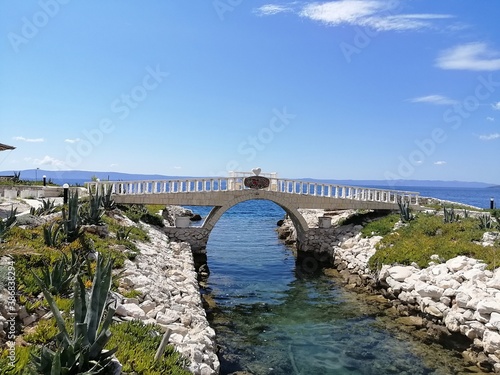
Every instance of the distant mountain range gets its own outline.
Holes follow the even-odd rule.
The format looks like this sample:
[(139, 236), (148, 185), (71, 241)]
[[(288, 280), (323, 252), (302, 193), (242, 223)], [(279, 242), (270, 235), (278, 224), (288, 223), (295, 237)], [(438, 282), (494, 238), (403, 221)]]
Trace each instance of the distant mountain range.
[[(77, 170), (57, 171), (53, 171), (38, 169), (21, 170), (20, 178), (27, 180), (36, 180), (40, 181), (44, 175), (55, 183), (58, 184), (68, 183), (73, 184), (82, 184), (85, 182), (91, 181), (93, 177), (98, 178), (102, 181), (108, 180), (113, 181), (121, 180), (126, 181), (135, 180), (189, 178), (189, 176), (169, 176), (157, 174), (135, 174), (116, 172), (102, 172)], [(497, 185), (481, 182), (449, 181), (431, 180), (394, 180), (390, 181), (384, 180), (344, 180), (301, 178), (305, 181), (318, 182), (333, 184), (360, 186), (374, 186), (386, 188), (419, 187), (441, 187), (445, 188), (449, 187), (456, 188), (500, 188), (500, 185)], [(0, 171), (0, 176), (11, 176), (15, 173), (12, 171)], [(196, 178), (201, 176), (192, 176)]]

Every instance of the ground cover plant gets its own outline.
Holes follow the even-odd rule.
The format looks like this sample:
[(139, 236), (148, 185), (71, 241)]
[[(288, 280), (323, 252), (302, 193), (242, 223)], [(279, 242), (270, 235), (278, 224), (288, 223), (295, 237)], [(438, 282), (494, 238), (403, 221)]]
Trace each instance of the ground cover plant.
[(419, 267), (426, 267), (431, 261), (430, 257), (435, 254), (444, 261), (460, 255), (467, 256), (481, 260), (488, 264), (489, 269), (496, 267), (500, 259), (500, 246), (498, 242), (492, 246), (481, 246), (483, 234), (492, 228), (482, 228), (480, 220), (470, 217), (457, 218), (448, 211), (448, 216), (445, 220), (442, 215), (420, 213), (416, 215), (414, 220), (394, 231), (386, 232), (392, 221), (389, 217), (378, 224), (370, 223), (363, 230), (366, 234), (377, 231), (372, 228), (382, 227), (378, 230), (387, 233), (377, 246), (377, 252), (371, 257), (369, 264), (372, 269), (377, 268), (384, 264), (397, 264), (408, 265), (415, 262)]
[[(125, 366), (141, 369), (140, 374), (188, 374), (183, 367), (186, 363), (171, 346), (167, 347), (165, 355), (155, 363), (151, 361), (157, 349), (159, 330), (153, 327), (137, 329), (130, 334), (116, 322), (111, 325), (113, 310), (107, 308), (106, 298), (110, 289), (116, 289), (121, 268), (127, 258), (132, 259), (139, 253), (134, 241), (149, 241), (147, 232), (138, 225), (126, 225), (122, 213), (108, 202), (109, 210), (105, 208), (104, 198), (89, 200), (88, 212), (82, 211), (82, 203), (77, 194), (70, 194), (69, 201), (57, 215), (45, 220), (43, 225), (16, 226), (15, 220), (3, 221), (2, 241), (0, 245), (0, 257), (7, 255), (14, 260), (16, 272), (17, 302), (24, 307), (29, 314), (52, 311), (54, 317), (41, 320), (25, 331), (19, 331), (21, 326), (17, 325), (16, 337), (27, 346), (16, 345), (16, 366), (11, 368), (8, 349), (0, 341), (0, 374), (58, 374), (101, 373), (113, 353), (109, 345), (115, 345), (118, 358), (131, 363)], [(94, 231), (93, 226), (106, 227), (104, 236)], [(89, 228), (81, 214), (82, 212), (93, 221)], [(52, 211), (53, 205), (45, 203), (46, 207)], [(136, 296), (138, 292), (132, 291), (128, 294)], [(111, 342), (114, 332), (118, 337)], [(96, 260), (95, 253), (100, 253)], [(137, 336), (143, 334), (148, 337)]]

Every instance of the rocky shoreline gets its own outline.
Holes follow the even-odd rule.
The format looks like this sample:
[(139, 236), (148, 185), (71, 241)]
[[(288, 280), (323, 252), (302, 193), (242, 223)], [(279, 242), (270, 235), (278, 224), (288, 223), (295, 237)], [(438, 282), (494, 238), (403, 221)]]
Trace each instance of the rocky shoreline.
[[(375, 246), (382, 237), (378, 236), (362, 238), (360, 231), (363, 226), (350, 224), (326, 229), (319, 229), (317, 240), (322, 242), (320, 253), (310, 254), (312, 266), (320, 261), (330, 260), (335, 270), (349, 288), (382, 296), (400, 316), (411, 318), (400, 323), (415, 326), (426, 338), (463, 349), (462, 356), (468, 362), (477, 366), (484, 371), (500, 373), (500, 267), (493, 272), (485, 269), (487, 265), (475, 259), (460, 256), (442, 263), (436, 255), (427, 268), (421, 269), (415, 266), (393, 266), (385, 265), (377, 272), (372, 272), (368, 266), (368, 260), (376, 251)], [(322, 210), (306, 210), (302, 213), (312, 228), (317, 227), (318, 218), (325, 215), (330, 215), (334, 224), (354, 213), (352, 212), (326, 212)], [(289, 244), (293, 243), (295, 234), (291, 221), (287, 219), (278, 230), (279, 236)], [(487, 246), (495, 241), (497, 234), (491, 233), (483, 237), (483, 246)]]
[(196, 375), (207, 375), (218, 374), (220, 365), (216, 354), (215, 331), (210, 327), (203, 307), (198, 285), (191, 248), (187, 243), (170, 242), (167, 236), (159, 229), (144, 224), (143, 228), (147, 230), (151, 243), (136, 243), (140, 253), (133, 261), (126, 260), (122, 281), (124, 287), (140, 292), (141, 296), (137, 298), (118, 298), (116, 314), (125, 319), (139, 319), (146, 323), (153, 323), (159, 325), (163, 331), (170, 331), (169, 341), (179, 353), (190, 360), (189, 371)]
[[(116, 309), (115, 317), (123, 321), (132, 320), (140, 320), (147, 324), (157, 324), (168, 336), (168, 342), (189, 361), (188, 370), (195, 375), (211, 375), (219, 373), (220, 364), (216, 353), (215, 332), (209, 325), (199, 292), (198, 275), (195, 270), (192, 251), (188, 243), (171, 242), (168, 237), (161, 229), (141, 222), (141, 227), (147, 232), (150, 242), (134, 241), (140, 253), (132, 260), (126, 260), (123, 268), (119, 270), (122, 274), (118, 291), (110, 293)], [(32, 327), (41, 319), (52, 314), (46, 309), (41, 308), (31, 314), (27, 312), (25, 307), (16, 303), (15, 306), (7, 306), (10, 300), (8, 290), (3, 288), (0, 292), (0, 339), (7, 337), (11, 328), (10, 319), (15, 316), (21, 332)], [(31, 204), (36, 205), (36, 200), (25, 202), (9, 202), (9, 210), (12, 203), (22, 211), (20, 217), (27, 215)], [(128, 227), (138, 225), (123, 215), (118, 210), (111, 215), (123, 225)], [(138, 297), (126, 298), (122, 295), (131, 290), (137, 291)], [(0, 264), (8, 264), (10, 258), (3, 257)], [(18, 344), (25, 345), (20, 336), (15, 338)]]

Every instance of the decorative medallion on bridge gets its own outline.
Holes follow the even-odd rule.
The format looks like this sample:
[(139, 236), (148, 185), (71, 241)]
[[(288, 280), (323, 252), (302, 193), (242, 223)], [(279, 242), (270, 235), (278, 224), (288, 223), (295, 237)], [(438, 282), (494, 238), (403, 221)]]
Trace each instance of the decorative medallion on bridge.
[(259, 175), (261, 171), (261, 168), (253, 168), (252, 171), (255, 175), (256, 176), (245, 177), (244, 182), (245, 187), (253, 189), (263, 189), (268, 188), (270, 184), (270, 180), (268, 178), (260, 176)]
[(253, 189), (261, 189), (268, 188), (270, 184), (270, 180), (268, 178), (260, 176), (250, 176), (252, 177), (247, 177), (244, 179), (244, 183), (245, 187)]

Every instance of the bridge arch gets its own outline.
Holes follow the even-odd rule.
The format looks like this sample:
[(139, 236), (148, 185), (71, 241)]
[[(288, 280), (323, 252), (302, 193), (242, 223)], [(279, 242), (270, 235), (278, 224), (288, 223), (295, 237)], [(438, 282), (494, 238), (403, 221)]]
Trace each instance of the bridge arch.
[(215, 206), (211, 211), (205, 220), (202, 226), (205, 229), (210, 233), (213, 228), (224, 213), (231, 208), (242, 202), (250, 200), (268, 200), (280, 206), (288, 215), (297, 231), (297, 240), (300, 241), (308, 229), (308, 224), (304, 218), (293, 204), (292, 201), (285, 196), (267, 191), (260, 191), (256, 192), (246, 190), (243, 194), (239, 195), (228, 201), (221, 206)]

